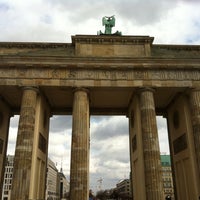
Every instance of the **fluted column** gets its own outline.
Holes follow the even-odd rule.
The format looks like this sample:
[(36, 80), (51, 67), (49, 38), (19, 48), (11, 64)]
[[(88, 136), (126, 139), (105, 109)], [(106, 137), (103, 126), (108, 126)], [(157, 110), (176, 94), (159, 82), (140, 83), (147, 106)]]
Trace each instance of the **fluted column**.
[(73, 112), (72, 137), (71, 156), (71, 160), (70, 183), (70, 200), (88, 200), (89, 196), (89, 102), (88, 93), (87, 89), (79, 88), (74, 91)]
[(198, 179), (200, 180), (200, 89), (193, 89), (190, 94), (190, 101), (192, 116), (192, 120), (193, 133), (194, 139), (195, 149), (197, 164), (198, 171), (199, 177)]
[(18, 131), (16, 147), (15, 154), (14, 163), (14, 167), (12, 185), (11, 199), (14, 200), (25, 200), (29, 199), (30, 174), (31, 172), (32, 155), (33, 141), (34, 135), (35, 115), (35, 111), (37, 96), (37, 92), (36, 88), (29, 87), (25, 87), (23, 91), (23, 95), (22, 99), (20, 115)]
[(154, 101), (153, 90), (149, 88), (145, 88), (145, 89), (140, 90), (140, 99), (141, 121), (142, 132), (143, 148), (144, 162), (145, 180), (146, 196), (147, 200), (162, 200), (164, 199), (163, 190), (162, 180), (161, 167), (160, 155), (159, 142), (157, 129), (156, 118), (155, 108)]

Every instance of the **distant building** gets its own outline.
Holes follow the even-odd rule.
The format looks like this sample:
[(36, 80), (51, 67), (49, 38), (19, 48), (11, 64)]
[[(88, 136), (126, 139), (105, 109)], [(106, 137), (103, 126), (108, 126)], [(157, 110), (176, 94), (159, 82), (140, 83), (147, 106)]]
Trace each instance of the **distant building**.
[(14, 156), (8, 155), (6, 158), (6, 162), (4, 176), (3, 186), (2, 195), (2, 200), (10, 200), (11, 190), (12, 178), (13, 174), (13, 170)]
[(131, 197), (131, 190), (130, 183), (130, 179), (125, 179), (123, 180), (118, 183), (117, 182), (116, 189), (116, 190), (119, 196), (128, 198)]
[[(54, 162), (49, 159), (48, 160), (47, 178), (46, 185), (46, 200), (59, 200), (66, 199), (65, 197), (66, 195), (69, 191), (69, 183), (65, 177), (61, 169), (61, 172), (58, 172), (58, 171), (54, 163)], [(13, 171), (14, 156), (8, 155), (6, 158), (6, 162), (5, 169), (3, 185), (2, 195), (2, 199), (0, 200), (10, 200), (11, 190), (12, 181)]]
[(69, 180), (68, 182), (64, 174), (63, 175), (62, 167), (59, 173), (60, 187), (59, 185), (60, 190), (59, 195), (60, 193), (60, 200), (63, 200), (67, 198), (69, 191)]
[(173, 180), (172, 175), (171, 162), (170, 155), (161, 155), (161, 159), (162, 171), (162, 175), (163, 183), (164, 193), (166, 197), (168, 195), (171, 196), (173, 199), (174, 195)]
[(59, 197), (59, 180), (58, 171), (56, 167), (54, 162), (49, 159), (48, 160), (48, 165), (47, 178), (46, 187), (47, 185), (46, 190), (46, 200), (57, 200), (61, 199)]

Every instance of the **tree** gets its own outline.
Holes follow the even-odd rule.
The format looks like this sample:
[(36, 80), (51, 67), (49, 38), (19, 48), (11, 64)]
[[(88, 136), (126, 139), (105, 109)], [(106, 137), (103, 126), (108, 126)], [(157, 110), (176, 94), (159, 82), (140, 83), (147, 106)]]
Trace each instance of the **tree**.
[(101, 200), (105, 200), (111, 197), (110, 196), (110, 195), (107, 190), (102, 191), (104, 190), (100, 191), (98, 191), (96, 197)]

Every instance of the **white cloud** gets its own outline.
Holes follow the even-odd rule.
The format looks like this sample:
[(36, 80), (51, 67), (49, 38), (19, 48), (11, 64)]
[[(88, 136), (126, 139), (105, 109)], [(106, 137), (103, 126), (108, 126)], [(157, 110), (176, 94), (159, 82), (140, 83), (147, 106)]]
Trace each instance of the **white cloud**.
[(163, 154), (168, 154), (170, 153), (169, 149), (168, 134), (167, 127), (167, 123), (166, 119), (159, 116), (160, 117), (157, 117), (158, 134), (159, 138), (160, 152)]
[(132, 1), (128, 0), (122, 1), (117, 0), (101, 1), (94, 1), (90, 0), (86, 1), (79, 0), (73, 1), (49, 1), (45, 0), (27, 1), (22, 0), (14, 1), (9, 0), (1, 2), (0, 6), (0, 19), (7, 19), (0, 22), (1, 32), (0, 40), (5, 41), (42, 41), (67, 42), (71, 42), (71, 35), (78, 34), (96, 34), (98, 30), (103, 29), (101, 22), (101, 17), (105, 15), (116, 15), (116, 26), (113, 30), (120, 30), (123, 34), (134, 35), (148, 35), (155, 36), (155, 42), (166, 43), (195, 43), (199, 42), (199, 14), (200, 3), (194, 1), (189, 3), (182, 1), (163, 0), (157, 1), (146, 0), (138, 1), (136, 0)]

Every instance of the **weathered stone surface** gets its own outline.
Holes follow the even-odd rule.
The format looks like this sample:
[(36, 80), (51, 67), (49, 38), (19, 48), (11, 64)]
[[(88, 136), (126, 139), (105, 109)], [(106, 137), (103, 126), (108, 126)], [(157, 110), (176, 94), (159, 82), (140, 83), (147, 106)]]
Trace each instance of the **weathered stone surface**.
[[(132, 155), (132, 170), (140, 170), (136, 172), (141, 175), (136, 177), (139, 182), (141, 178), (146, 187), (140, 186), (137, 192), (146, 194), (135, 198), (145, 200), (145, 198), (153, 200), (163, 199), (160, 185), (159, 158), (158, 142), (155, 118), (155, 113), (164, 114), (168, 112), (171, 142), (171, 146), (175, 145), (175, 149), (178, 155), (172, 155), (174, 161), (175, 175), (180, 176), (185, 173), (189, 179), (187, 188), (182, 184), (184, 180), (180, 178), (177, 185), (179, 196), (185, 198), (196, 199), (200, 194), (199, 183), (196, 179), (200, 173), (199, 163), (199, 93), (190, 88), (200, 88), (200, 45), (152, 45), (153, 38), (148, 36), (105, 36), (77, 35), (72, 37), (72, 44), (62, 43), (0, 43), (0, 94), (13, 112), (18, 114), (21, 107), (16, 156), (16, 171), (14, 175), (14, 187), (13, 199), (42, 199), (44, 191), (44, 177), (40, 181), (35, 174), (45, 174), (46, 163), (45, 158), (45, 146), (48, 147), (48, 128), (41, 128), (40, 120), (43, 124), (43, 100), (37, 96), (34, 90), (27, 91), (22, 94), (21, 87), (39, 87), (49, 105), (44, 107), (51, 107), (52, 114), (72, 114), (73, 106), (73, 123), (71, 181), (71, 197), (75, 199), (86, 200), (88, 195), (89, 116), (89, 109), (91, 114), (110, 114), (127, 115), (133, 97), (138, 89), (147, 87), (156, 89), (154, 95), (148, 90), (143, 90), (135, 102), (138, 106), (132, 106), (138, 113), (131, 112), (137, 117), (137, 122), (131, 130), (131, 148), (134, 153), (138, 151), (137, 158)], [(191, 93), (190, 109), (186, 99), (179, 107), (180, 112), (186, 108), (187, 112), (181, 115), (186, 122), (180, 130), (174, 130), (172, 120), (173, 104), (181, 93)], [(73, 93), (74, 88), (90, 88), (90, 106), (89, 104), (88, 95), (85, 89), (80, 89)], [(192, 174), (187, 170), (180, 173), (181, 169), (191, 166)], [(35, 185), (42, 185), (41, 192), (36, 189)], [(39, 148), (34, 148), (39, 140)], [(191, 183), (196, 183), (195, 187), (190, 187)], [(183, 157), (182, 152), (186, 152), (187, 156)], [(193, 148), (192, 144), (195, 144), (195, 151)], [(191, 112), (193, 117), (188, 117)], [(32, 154), (34, 159), (30, 160)], [(140, 135), (134, 133), (138, 131)], [(181, 142), (186, 144), (181, 146)], [(192, 151), (196, 153), (194, 157)], [(34, 110), (36, 105), (38, 109)], [(139, 159), (138, 163), (134, 162)]]
[(196, 157), (198, 170), (199, 174), (198, 173), (199, 177), (198, 180), (200, 180), (200, 88), (196, 89), (193, 89), (190, 94), (191, 114), (192, 112), (192, 123), (193, 133), (195, 148)]
[(143, 146), (144, 162), (145, 180), (146, 198), (149, 200), (160, 200), (164, 199), (163, 188), (162, 176), (161, 171), (160, 152), (158, 135), (156, 121), (156, 117), (154, 99), (152, 90), (147, 88), (145, 88), (140, 91), (139, 97), (140, 95), (140, 101), (141, 121)]
[(72, 136), (71, 153), (71, 160), (70, 181), (70, 200), (88, 200), (89, 198), (89, 104), (88, 91), (82, 88), (77, 88), (74, 93), (73, 112)]
[(150, 56), (150, 46), (153, 42), (153, 38), (148, 36), (141, 36), (143, 37), (137, 36), (107, 36), (109, 35), (103, 36), (90, 36), (90, 38), (86, 37), (82, 35), (72, 36), (72, 40), (75, 45), (75, 55), (78, 56), (102, 57), (140, 57), (138, 56), (146, 57)]
[(31, 168), (32, 161), (33, 145), (34, 134), (35, 118), (35, 110), (36, 106), (37, 92), (35, 89), (29, 88), (25, 88), (23, 94), (22, 104), (21, 109), (20, 116), (18, 133), (16, 147), (14, 162), (14, 170), (13, 175), (12, 188), (11, 199), (22, 200), (27, 200), (29, 197), (29, 192)]

